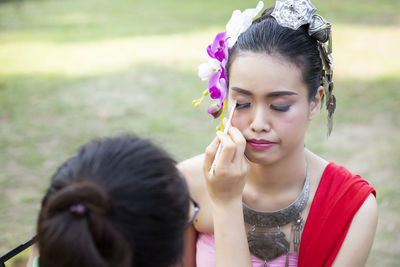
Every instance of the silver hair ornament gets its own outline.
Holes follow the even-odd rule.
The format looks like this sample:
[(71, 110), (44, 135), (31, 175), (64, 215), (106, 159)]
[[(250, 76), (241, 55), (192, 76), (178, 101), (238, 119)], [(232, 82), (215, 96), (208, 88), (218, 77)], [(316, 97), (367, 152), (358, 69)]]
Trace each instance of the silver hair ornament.
[(336, 107), (336, 99), (332, 92), (333, 90), (333, 72), (334, 64), (332, 56), (332, 47), (331, 24), (324, 19), (323, 17), (315, 13), (317, 9), (313, 5), (310, 0), (277, 0), (273, 11), (271, 14), (281, 26), (296, 30), (302, 25), (309, 24), (308, 30), (308, 34), (318, 41), (318, 48), (322, 64), (322, 69), (320, 78), (324, 91), (324, 96), (326, 103), (326, 107), (328, 111), (328, 136), (330, 135), (333, 126), (332, 117)]
[(280, 25), (286, 27), (296, 30), (301, 26), (310, 22), (312, 16), (316, 10), (316, 9), (312, 4), (310, 0), (277, 0), (275, 6), (274, 10), (271, 15), (275, 18)]

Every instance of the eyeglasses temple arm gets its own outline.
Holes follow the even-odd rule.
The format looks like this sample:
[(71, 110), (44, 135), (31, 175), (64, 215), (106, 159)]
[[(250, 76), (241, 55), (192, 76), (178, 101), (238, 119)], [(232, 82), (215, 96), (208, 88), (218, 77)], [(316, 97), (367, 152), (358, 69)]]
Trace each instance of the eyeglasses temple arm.
[(33, 237), (21, 244), (16, 247), (0, 257), (0, 267), (4, 267), (5, 266), (4, 263), (18, 254), (29, 247), (33, 244), (34, 244), (36, 240), (36, 236), (33, 236)]

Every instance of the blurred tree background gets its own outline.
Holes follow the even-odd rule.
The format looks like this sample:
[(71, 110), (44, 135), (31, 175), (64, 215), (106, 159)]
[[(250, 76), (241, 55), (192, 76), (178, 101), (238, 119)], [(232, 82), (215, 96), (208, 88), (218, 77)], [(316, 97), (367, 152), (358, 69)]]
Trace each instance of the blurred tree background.
[[(42, 196), (48, 185), (49, 179), (60, 163), (73, 154), (80, 145), (95, 137), (109, 136), (124, 132), (133, 132), (151, 139), (168, 150), (178, 160), (202, 153), (207, 144), (213, 139), (216, 123), (206, 113), (207, 102), (197, 109), (192, 106), (191, 100), (200, 96), (206, 85), (197, 78), (197, 65), (207, 60), (206, 47), (213, 39), (216, 33), (223, 31), (233, 9), (243, 9), (256, 6), (257, 1), (230, 0), (152, 0), (72, 0), (66, 1), (44, 0), (0, 0), (0, 255), (34, 234), (37, 214)], [(367, 266), (396, 266), (400, 260), (400, 181), (397, 177), (400, 172), (399, 107), (400, 100), (399, 83), (400, 58), (398, 52), (400, 41), (400, 2), (396, 0), (313, 0), (319, 13), (333, 24), (333, 36), (335, 67), (334, 77), (337, 108), (332, 136), (326, 139), (326, 114), (323, 110), (310, 126), (306, 146), (329, 160), (348, 167), (352, 172), (360, 174), (377, 189), (380, 218), (374, 245)], [(273, 5), (273, 1), (267, 0), (265, 6)]]

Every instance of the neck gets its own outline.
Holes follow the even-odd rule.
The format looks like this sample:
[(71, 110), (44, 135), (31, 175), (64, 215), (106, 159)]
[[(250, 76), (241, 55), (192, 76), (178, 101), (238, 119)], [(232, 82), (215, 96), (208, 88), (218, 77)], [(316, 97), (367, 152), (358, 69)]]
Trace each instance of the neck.
[(283, 159), (267, 165), (259, 164), (250, 162), (250, 169), (248, 177), (247, 184), (252, 187), (257, 189), (258, 192), (263, 193), (268, 193), (273, 194), (278, 193), (289, 188), (298, 187), (301, 192), (301, 190), (306, 174), (305, 151), (303, 145), (301, 147)]

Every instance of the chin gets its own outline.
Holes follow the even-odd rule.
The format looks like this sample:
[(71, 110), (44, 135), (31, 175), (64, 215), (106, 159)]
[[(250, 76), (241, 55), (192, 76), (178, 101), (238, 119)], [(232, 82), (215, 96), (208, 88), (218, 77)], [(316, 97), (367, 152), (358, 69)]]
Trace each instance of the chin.
[(276, 154), (267, 153), (264, 151), (253, 151), (246, 149), (245, 154), (246, 158), (252, 163), (256, 164), (267, 165), (271, 164), (277, 161), (278, 159)]

